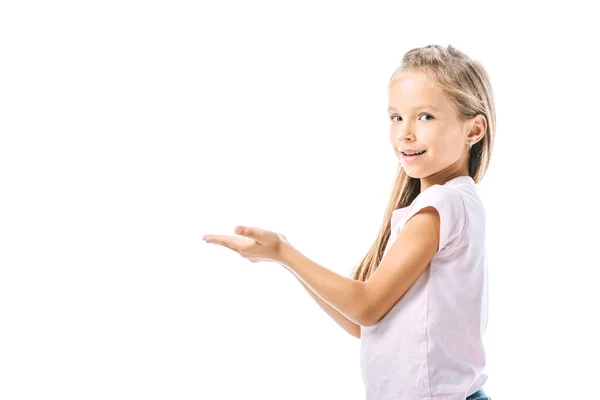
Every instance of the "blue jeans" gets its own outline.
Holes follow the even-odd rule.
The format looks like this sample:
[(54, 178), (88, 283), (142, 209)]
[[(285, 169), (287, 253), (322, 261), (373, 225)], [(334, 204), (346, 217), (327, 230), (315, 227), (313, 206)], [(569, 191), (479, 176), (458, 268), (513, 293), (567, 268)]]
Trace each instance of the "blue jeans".
[(466, 400), (492, 400), (492, 398), (487, 396), (484, 391), (483, 388), (480, 388), (480, 389), (466, 398)]

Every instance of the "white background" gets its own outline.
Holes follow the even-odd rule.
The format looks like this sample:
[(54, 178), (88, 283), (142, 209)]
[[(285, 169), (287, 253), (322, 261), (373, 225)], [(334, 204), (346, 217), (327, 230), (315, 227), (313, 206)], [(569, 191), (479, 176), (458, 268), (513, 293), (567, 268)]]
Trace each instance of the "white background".
[(497, 139), (489, 172), (478, 187), (486, 206), (490, 281), (490, 320), (485, 338), (488, 358), (486, 392), (496, 400), (593, 398), (598, 369), (598, 212), (598, 96), (597, 15), (573, 0), (557, 7), (527, 2), (486, 4), (482, 2), (200, 2), (153, 1), (53, 2), (3, 1), (0, 14), (0, 399), (364, 399), (359, 362), (359, 343), (323, 312), (288, 271), (276, 263), (252, 263), (228, 249), (201, 241), (204, 234), (231, 234), (236, 225), (256, 226), (284, 233), (296, 248), (318, 263), (346, 277), (366, 252), (379, 229), (398, 165), (389, 142), (387, 83), (405, 51), (430, 44), (452, 45), (483, 63), (491, 77), (497, 107)]

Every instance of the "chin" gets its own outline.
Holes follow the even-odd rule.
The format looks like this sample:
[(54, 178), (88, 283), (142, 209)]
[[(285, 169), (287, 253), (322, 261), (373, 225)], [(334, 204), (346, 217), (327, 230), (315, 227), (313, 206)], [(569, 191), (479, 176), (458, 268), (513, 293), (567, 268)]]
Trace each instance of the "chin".
[(427, 175), (411, 170), (411, 168), (406, 168), (403, 164), (403, 169), (408, 176), (415, 179), (420, 179)]

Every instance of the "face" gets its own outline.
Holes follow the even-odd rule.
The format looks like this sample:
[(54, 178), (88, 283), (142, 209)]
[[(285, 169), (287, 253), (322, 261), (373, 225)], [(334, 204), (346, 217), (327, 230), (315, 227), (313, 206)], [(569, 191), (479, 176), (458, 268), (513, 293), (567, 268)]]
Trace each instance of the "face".
[[(470, 121), (463, 122), (459, 119), (458, 112), (442, 90), (434, 87), (425, 75), (416, 72), (403, 75), (389, 86), (389, 98), (390, 138), (395, 153), (407, 174), (414, 178), (420, 178), (422, 185), (426, 179), (431, 184), (443, 182), (455, 176), (468, 175), (469, 141), (476, 141), (475, 137), (468, 135)], [(402, 151), (426, 151), (422, 154), (410, 157), (403, 155)]]

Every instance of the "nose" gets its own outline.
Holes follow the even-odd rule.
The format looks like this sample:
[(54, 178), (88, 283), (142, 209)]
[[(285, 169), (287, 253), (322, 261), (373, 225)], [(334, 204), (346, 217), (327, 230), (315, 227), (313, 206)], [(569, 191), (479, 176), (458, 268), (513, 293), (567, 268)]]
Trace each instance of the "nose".
[(401, 132), (399, 131), (396, 137), (398, 141), (402, 142), (403, 141), (407, 140), (409, 137), (411, 141), (414, 141), (413, 135), (406, 132)]

